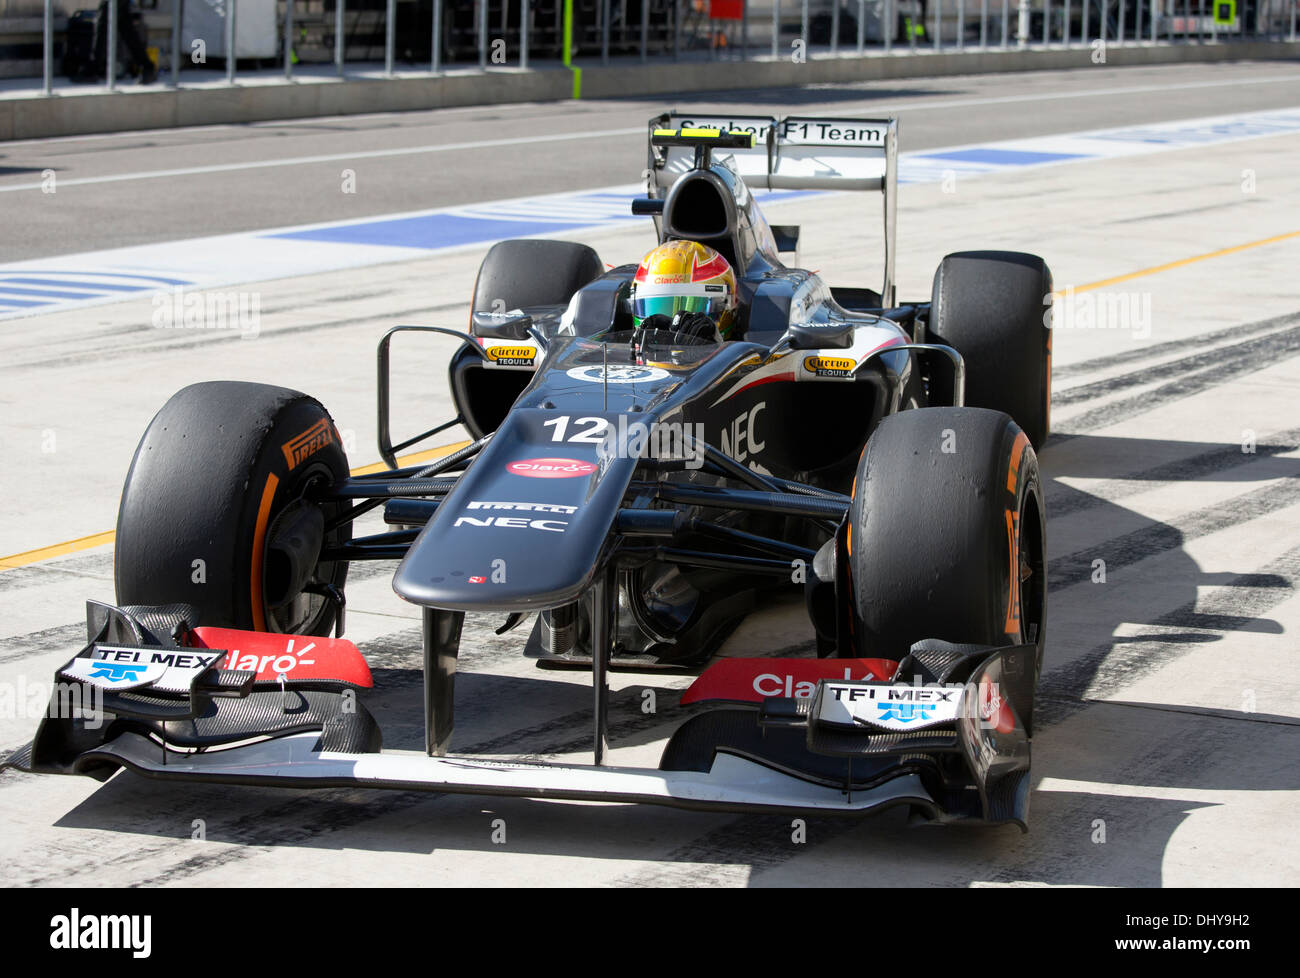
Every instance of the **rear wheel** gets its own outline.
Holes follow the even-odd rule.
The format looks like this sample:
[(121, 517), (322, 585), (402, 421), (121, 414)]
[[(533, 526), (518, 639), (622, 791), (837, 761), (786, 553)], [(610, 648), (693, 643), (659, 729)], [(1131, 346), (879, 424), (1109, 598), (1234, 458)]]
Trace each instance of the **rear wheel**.
[(588, 246), (572, 242), (543, 240), (506, 240), (493, 246), (483, 260), (474, 287), (473, 310), (477, 312), (502, 312), (534, 306), (566, 304), (578, 290), (602, 274), (604, 267), (597, 253)]
[(118, 604), (189, 603), (199, 609), (199, 624), (304, 634), (327, 635), (337, 615), (332, 593), (342, 593), (347, 563), (320, 561), (321, 548), (350, 540), (350, 524), (326, 529), (343, 506), (314, 504), (307, 493), (346, 480), (350, 470), (332, 418), (315, 399), (288, 389), (252, 383), (212, 382), (187, 386), (172, 397), (157, 414), (141, 439), (124, 486), (117, 526), (115, 577)]
[[(1050, 430), (1050, 375), (1051, 333), (1045, 317), (1053, 288), (1050, 270), (1039, 256), (1014, 252), (978, 251), (951, 254), (944, 258), (935, 274), (927, 333), (931, 341), (954, 347), (966, 362), (965, 404), (1005, 412), (1025, 431), (1035, 449), (1041, 449)], [(952, 403), (951, 383), (947, 370), (938, 370), (933, 404)]]
[[(602, 274), (604, 267), (596, 252), (588, 246), (571, 242), (543, 240), (507, 240), (495, 244), (483, 259), (475, 284), (472, 305), (473, 312), (505, 313), (517, 309), (567, 305), (577, 291)], [(472, 437), (478, 438), (499, 427), (517, 398), (534, 376), (526, 371), (501, 371), (480, 369), (482, 352), (465, 343), (452, 358), (449, 375), (456, 407)]]
[(849, 515), (847, 556), (851, 585), (855, 655), (902, 660), (914, 642), (927, 638), (994, 646), (1036, 643), (1041, 665), (1045, 620), (1046, 577), (1044, 508), (1037, 458), (1024, 433), (1006, 414), (985, 409), (948, 407), (911, 410), (884, 419), (873, 433), (860, 459)]

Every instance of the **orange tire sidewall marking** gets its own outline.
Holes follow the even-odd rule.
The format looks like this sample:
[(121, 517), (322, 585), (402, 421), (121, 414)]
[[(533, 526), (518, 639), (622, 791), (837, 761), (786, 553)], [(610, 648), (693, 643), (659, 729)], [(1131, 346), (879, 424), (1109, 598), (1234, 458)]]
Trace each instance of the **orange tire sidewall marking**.
[(264, 551), (271, 507), (279, 482), (278, 477), (272, 472), (268, 477), (261, 496), (254, 532), (250, 573), (251, 603), (254, 631), (266, 631), (266, 626), (262, 591), (263, 577)]
[(1024, 450), (1029, 444), (1028, 439), (1024, 432), (1020, 431), (1015, 439), (1011, 453), (1007, 478), (1007, 491), (1014, 495), (1017, 490), (1017, 478), (1020, 461)]
[(1018, 636), (1020, 631), (1020, 606), (1018, 557), (1018, 515), (1009, 510), (1004, 510), (1006, 522), (1010, 568), (1008, 605), (1004, 628), (1005, 635)]
[(1018, 556), (1019, 550), (1019, 515), (1015, 497), (1018, 485), (1018, 470), (1029, 440), (1024, 431), (1018, 431), (1011, 451), (1006, 484), (1008, 492), (1012, 495), (1011, 508), (1004, 510), (1008, 539), (1009, 581), (1008, 605), (1003, 631), (1010, 636), (1019, 636), (1021, 622)]

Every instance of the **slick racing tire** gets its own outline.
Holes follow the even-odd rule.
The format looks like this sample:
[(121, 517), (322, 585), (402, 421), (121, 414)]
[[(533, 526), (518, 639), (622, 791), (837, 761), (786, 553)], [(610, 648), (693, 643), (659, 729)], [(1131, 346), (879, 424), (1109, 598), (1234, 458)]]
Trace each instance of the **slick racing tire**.
[(475, 283), (472, 309), (476, 312), (503, 312), (535, 306), (567, 304), (575, 293), (603, 273), (604, 266), (596, 252), (588, 246), (570, 242), (546, 240), (507, 240), (495, 244), (484, 258)]
[(319, 561), (322, 548), (350, 541), (350, 524), (325, 529), (343, 504), (316, 505), (305, 498), (306, 492), (339, 483), (349, 476), (347, 459), (333, 421), (320, 403), (304, 394), (279, 387), (244, 382), (211, 382), (192, 385), (177, 392), (155, 416), (138, 446), (123, 489), (116, 532), (115, 581), (118, 604), (188, 603), (199, 609), (199, 624), (264, 631), (326, 635), (338, 612), (329, 591), (342, 592), (348, 563)]
[[(1016, 252), (974, 251), (951, 254), (943, 259), (934, 278), (927, 331), (930, 342), (951, 346), (961, 354), (966, 364), (965, 405), (1002, 411), (1010, 415), (1028, 436), (1035, 449), (1040, 451), (1050, 431), (1051, 329), (1046, 325), (1052, 286), (1051, 272), (1040, 257)], [(944, 362), (935, 371), (933, 404), (952, 404), (951, 376)]]
[(845, 539), (852, 600), (851, 621), (856, 656), (901, 660), (916, 641), (929, 638), (993, 646), (1036, 644), (1038, 669), (1041, 665), (1046, 613), (1045, 517), (1038, 462), (1025, 434), (1006, 414), (986, 409), (945, 407), (910, 410), (885, 418), (871, 435), (859, 461)]

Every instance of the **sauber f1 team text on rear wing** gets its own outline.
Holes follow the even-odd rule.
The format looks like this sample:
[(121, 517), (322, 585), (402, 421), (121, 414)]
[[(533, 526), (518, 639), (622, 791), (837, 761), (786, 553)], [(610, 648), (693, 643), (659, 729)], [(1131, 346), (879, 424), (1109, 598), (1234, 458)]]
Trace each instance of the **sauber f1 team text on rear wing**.
[[(721, 145), (718, 152), (730, 155), (747, 187), (774, 190), (838, 190), (881, 191), (883, 207), (884, 264), (881, 297), (886, 306), (894, 304), (898, 124), (896, 119), (848, 119), (799, 116), (699, 115), (671, 112), (651, 119), (647, 169), (650, 197), (658, 197), (695, 163), (690, 145), (656, 145), (655, 130), (716, 130), (722, 133), (743, 133), (753, 137), (751, 146)], [(785, 250), (796, 250), (798, 228), (774, 229)]]

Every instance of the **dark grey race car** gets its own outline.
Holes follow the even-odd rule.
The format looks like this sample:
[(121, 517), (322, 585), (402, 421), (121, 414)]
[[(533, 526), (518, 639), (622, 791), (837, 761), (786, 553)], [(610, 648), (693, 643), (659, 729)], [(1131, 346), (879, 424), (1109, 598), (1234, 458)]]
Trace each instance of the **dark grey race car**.
[[(654, 803), (708, 810), (860, 813), (903, 804), (928, 820), (1026, 823), (1034, 692), (1045, 640), (1045, 513), (1035, 450), (1048, 435), (1051, 275), (1041, 258), (1012, 252), (965, 252), (943, 259), (929, 302), (897, 303), (893, 287), (896, 124), (893, 120), (662, 117), (651, 121), (647, 195), (632, 210), (653, 218), (660, 242), (685, 238), (717, 249), (736, 269), (741, 297), (737, 339), (696, 343), (633, 324), (628, 300), (635, 263), (607, 270), (590, 247), (561, 241), (507, 240), (490, 249), (476, 281), (470, 333), (428, 326), (396, 326), (379, 344), (380, 448), (389, 470), (352, 476), (331, 417), (314, 398), (282, 388), (224, 381), (181, 389), (159, 412), (142, 439), (123, 490), (115, 554), (117, 606), (88, 603), (88, 645), (59, 672), (49, 712), (33, 742), (8, 760), (20, 770), (108, 777), (123, 767), (151, 777), (244, 784), (335, 785)], [(594, 766), (514, 762), (450, 754), (456, 662), (465, 612), (500, 612), (509, 628), (536, 614), (524, 650), (545, 666), (590, 669), (594, 681)], [(395, 591), (423, 609), (425, 753), (382, 751), (380, 730), (364, 701), (373, 680), (357, 648), (342, 638), (348, 564), (396, 559)], [(833, 288), (781, 258), (797, 250), (798, 227), (769, 227), (748, 186), (772, 189), (880, 190), (884, 204), (883, 288)], [(609, 669), (698, 671), (657, 769), (612, 767), (606, 762)], [(393, 336), (414, 330), (463, 339), (449, 369), (457, 417), (397, 445), (390, 435), (388, 367)], [(739, 621), (772, 595), (803, 591), (816, 658), (711, 658)], [(429, 464), (398, 467), (397, 452), (457, 424), (469, 431), (471, 443)], [(355, 518), (382, 507), (389, 532), (353, 538)]]

